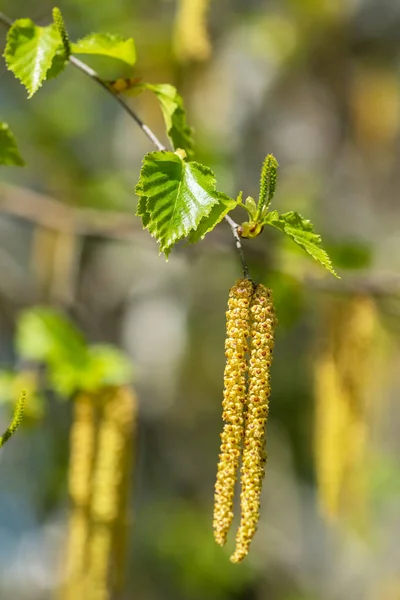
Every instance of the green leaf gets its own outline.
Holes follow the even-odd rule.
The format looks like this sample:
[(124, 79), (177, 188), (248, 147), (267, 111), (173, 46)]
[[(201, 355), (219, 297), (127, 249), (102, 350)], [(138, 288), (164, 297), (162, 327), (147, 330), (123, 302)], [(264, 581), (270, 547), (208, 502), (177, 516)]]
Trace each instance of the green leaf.
[(178, 93), (175, 87), (169, 84), (161, 84), (157, 85), (147, 84), (140, 84), (144, 88), (154, 92), (160, 103), (168, 135), (175, 150), (179, 148), (184, 149), (189, 159), (193, 157), (193, 151), (194, 145), (192, 128), (188, 126), (182, 97)]
[(22, 166), (25, 164), (24, 161), (20, 155), (17, 146), (15, 138), (9, 127), (6, 123), (0, 122), (0, 165), (11, 165)]
[(134, 40), (131, 38), (124, 38), (118, 35), (103, 33), (92, 33), (75, 43), (71, 44), (71, 49), (73, 54), (90, 54), (108, 56), (122, 61), (132, 66), (136, 61), (136, 52)]
[[(62, 40), (57, 29), (53, 24), (45, 27), (36, 26), (30, 19), (18, 19), (8, 31), (6, 48), (4, 54), (7, 66), (28, 90), (28, 98), (32, 97), (35, 92), (39, 89), (46, 78), (55, 58), (59, 52), (63, 52)], [(63, 64), (59, 62), (56, 72), (57, 75), (63, 68)]]
[(338, 268), (351, 270), (361, 269), (365, 269), (371, 266), (373, 261), (373, 254), (372, 247), (364, 242), (358, 241), (349, 240), (336, 243), (325, 244), (333, 261)]
[(192, 231), (189, 235), (188, 240), (191, 243), (196, 243), (205, 237), (205, 235), (214, 229), (216, 225), (220, 223), (227, 213), (234, 209), (237, 205), (239, 203), (222, 193), (218, 193), (218, 204), (214, 205), (210, 213), (201, 220), (196, 230)]
[(67, 363), (80, 365), (86, 361), (87, 347), (84, 338), (73, 324), (63, 315), (52, 309), (39, 307), (25, 311), (21, 315), (18, 322), (16, 341), (17, 348), (21, 357), (31, 360), (48, 363), (59, 363), (65, 367)]
[(80, 389), (88, 391), (94, 391), (100, 387), (109, 386), (117, 386), (124, 385), (131, 382), (133, 377), (133, 372), (132, 363), (128, 356), (112, 346), (104, 344), (100, 344), (89, 347), (89, 360), (80, 383)]
[(258, 206), (258, 215), (261, 215), (262, 210), (268, 208), (272, 200), (276, 190), (278, 162), (272, 154), (268, 154), (265, 159), (261, 170), (259, 199)]
[[(136, 192), (140, 199), (137, 213), (143, 218), (143, 226), (158, 240), (161, 252), (168, 256), (171, 248), (177, 241), (187, 236), (191, 231), (196, 230), (203, 219), (209, 216), (214, 206), (220, 202), (222, 197), (226, 202), (228, 198), (217, 192), (215, 177), (210, 169), (196, 162), (186, 162), (174, 153), (164, 151), (147, 154), (144, 159)], [(201, 235), (205, 235), (211, 224), (205, 224)]]
[(310, 221), (305, 219), (299, 214), (293, 211), (281, 214), (276, 211), (268, 212), (263, 223), (273, 226), (289, 236), (295, 242), (317, 261), (319, 262), (336, 277), (340, 278), (334, 270), (330, 259), (327, 253), (321, 246), (321, 236), (314, 232), (314, 228)]

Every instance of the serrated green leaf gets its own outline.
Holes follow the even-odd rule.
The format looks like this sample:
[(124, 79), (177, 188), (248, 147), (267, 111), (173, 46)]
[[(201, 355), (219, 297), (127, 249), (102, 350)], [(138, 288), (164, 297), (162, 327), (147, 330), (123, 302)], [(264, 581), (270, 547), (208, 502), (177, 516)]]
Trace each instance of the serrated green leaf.
[[(6, 48), (4, 53), (4, 57), (6, 61), (7, 67), (21, 81), (28, 91), (28, 98), (31, 98), (36, 91), (41, 87), (42, 83), (47, 77), (49, 71), (57, 54), (64, 51), (61, 38), (57, 29), (53, 24), (45, 27), (36, 26), (30, 19), (18, 19), (8, 31)], [(59, 62), (57, 70), (57, 74), (62, 70), (63, 66)]]
[(132, 66), (136, 61), (136, 52), (134, 40), (131, 38), (124, 38), (118, 35), (103, 33), (92, 33), (75, 43), (71, 44), (71, 49), (73, 54), (90, 54), (106, 56), (120, 60)]
[(9, 127), (6, 123), (0, 122), (0, 165), (11, 165), (22, 166), (25, 164), (24, 161), (20, 155), (17, 146), (15, 138)]
[[(137, 207), (136, 216), (138, 216), (142, 218), (143, 228), (147, 228), (149, 224), (151, 219), (151, 215), (149, 211), (147, 209), (147, 204), (148, 198), (145, 196), (139, 196), (139, 199)], [(136, 194), (140, 195), (139, 194), (137, 186), (136, 190)]]
[(205, 237), (205, 235), (214, 229), (216, 225), (220, 223), (227, 213), (234, 209), (237, 206), (238, 202), (222, 193), (218, 193), (218, 204), (214, 205), (209, 215), (204, 217), (200, 222), (196, 230), (192, 231), (189, 235), (188, 240), (191, 243), (196, 243)]
[(314, 228), (310, 221), (303, 218), (299, 213), (292, 211), (282, 214), (275, 211), (267, 213), (264, 223), (273, 226), (289, 236), (295, 242), (317, 261), (321, 264), (336, 277), (340, 278), (334, 270), (330, 259), (327, 253), (321, 246), (321, 236), (314, 232)]
[(175, 150), (179, 148), (184, 149), (189, 159), (193, 157), (193, 151), (194, 145), (192, 128), (188, 126), (182, 97), (178, 93), (175, 87), (169, 84), (161, 84), (157, 85), (149, 84), (141, 84), (141, 86), (153, 92), (159, 100), (167, 130), (167, 133)]
[(221, 195), (216, 191), (216, 183), (214, 175), (210, 169), (196, 162), (186, 162), (174, 153), (163, 151), (147, 154), (144, 159), (136, 192), (141, 198), (145, 197), (146, 201), (139, 202), (138, 212), (145, 215), (144, 227), (156, 238), (160, 246), (160, 251), (168, 255), (172, 246), (179, 240), (187, 236), (191, 231), (196, 230), (202, 220), (210, 214), (213, 207), (220, 202)]

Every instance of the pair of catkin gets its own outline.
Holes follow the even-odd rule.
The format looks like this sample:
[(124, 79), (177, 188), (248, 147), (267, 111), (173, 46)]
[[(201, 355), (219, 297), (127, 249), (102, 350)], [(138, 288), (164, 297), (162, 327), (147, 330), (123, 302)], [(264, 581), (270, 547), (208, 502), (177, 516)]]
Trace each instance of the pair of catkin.
[(226, 316), (227, 321), (226, 354), (226, 364), (224, 376), (223, 419), (224, 423), (215, 490), (214, 517), (213, 522), (214, 534), (217, 544), (224, 545), (233, 519), (233, 498), (240, 459), (242, 455), (241, 476), (241, 520), (236, 539), (236, 549), (231, 558), (231, 562), (240, 562), (248, 553), (251, 542), (256, 532), (259, 518), (261, 489), (265, 471), (266, 456), (265, 441), (265, 425), (267, 420), (270, 391), (270, 370), (274, 340), (274, 330), (276, 323), (271, 291), (261, 284), (255, 287), (249, 279), (237, 281), (230, 291)]

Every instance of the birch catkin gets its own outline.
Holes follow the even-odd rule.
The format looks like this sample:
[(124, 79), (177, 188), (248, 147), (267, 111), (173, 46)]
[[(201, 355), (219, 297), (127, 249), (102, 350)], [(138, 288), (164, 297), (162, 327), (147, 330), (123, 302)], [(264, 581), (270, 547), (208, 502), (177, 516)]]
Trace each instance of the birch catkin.
[(225, 344), (226, 362), (224, 377), (223, 417), (224, 425), (221, 437), (221, 444), (215, 489), (214, 517), (213, 522), (215, 541), (222, 546), (226, 541), (227, 536), (233, 517), (233, 499), (242, 442), (244, 426), (244, 408), (246, 400), (246, 385), (248, 340), (250, 323), (250, 303), (253, 292), (253, 283), (249, 280), (238, 280), (230, 290), (226, 318), (227, 335)]
[(265, 443), (265, 426), (268, 414), (270, 390), (270, 370), (274, 340), (274, 330), (276, 322), (271, 291), (260, 284), (256, 289), (251, 304), (251, 327), (250, 331), (251, 345), (248, 380), (248, 393), (241, 474), (241, 520), (236, 539), (236, 549), (231, 558), (231, 562), (240, 562), (248, 553), (251, 542), (256, 532), (259, 518), (261, 489), (265, 471), (266, 456)]

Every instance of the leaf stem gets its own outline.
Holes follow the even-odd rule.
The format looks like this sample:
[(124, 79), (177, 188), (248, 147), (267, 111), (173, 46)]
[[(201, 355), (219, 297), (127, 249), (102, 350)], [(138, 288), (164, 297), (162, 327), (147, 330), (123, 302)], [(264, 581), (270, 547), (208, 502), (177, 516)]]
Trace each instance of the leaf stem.
[[(161, 142), (149, 126), (145, 124), (131, 107), (125, 103), (122, 97), (109, 86), (100, 76), (97, 72), (76, 57), (71, 55), (68, 60), (72, 65), (94, 81), (112, 96), (119, 104), (123, 109), (136, 123), (147, 137), (159, 151), (163, 151), (167, 149)], [(250, 279), (249, 272), (245, 258), (243, 248), (240, 237), (237, 231), (238, 225), (228, 214), (224, 218), (231, 228), (235, 240), (235, 244), (239, 254), (242, 265), (243, 272), (245, 279)], [(0, 23), (9, 28), (13, 25), (13, 21), (7, 16), (0, 12)]]

